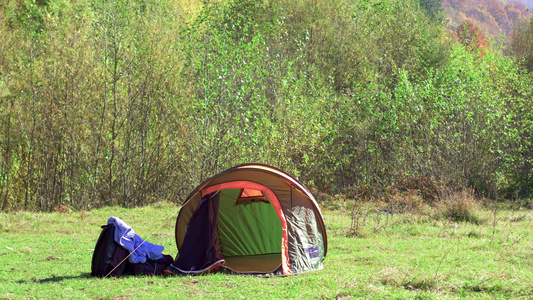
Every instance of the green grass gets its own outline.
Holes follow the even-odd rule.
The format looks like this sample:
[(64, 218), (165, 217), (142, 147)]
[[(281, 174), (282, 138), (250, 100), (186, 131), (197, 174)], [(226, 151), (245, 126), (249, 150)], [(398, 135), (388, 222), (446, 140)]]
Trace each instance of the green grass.
[(328, 232), (328, 251), (324, 270), (288, 277), (267, 278), (216, 274), (192, 277), (156, 277), (148, 276), (99, 279), (89, 276), (92, 253), (102, 225), (112, 216), (119, 217), (132, 226), (137, 233), (151, 242), (165, 246), (165, 254), (175, 255), (174, 226), (177, 206), (161, 203), (147, 207), (130, 209), (114, 207), (84, 212), (50, 213), (0, 213), (0, 299), (51, 298), (128, 299), (197, 298), (262, 299), (341, 299), (356, 298), (387, 299), (444, 299), (475, 298), (486, 299), (517, 298), (529, 299), (533, 297), (533, 239), (530, 233), (533, 220), (533, 212), (529, 210), (489, 210), (478, 208), (476, 222), (455, 222), (439, 217), (439, 213), (428, 208), (387, 217), (376, 213), (377, 204), (366, 204), (361, 207), (366, 213), (366, 219), (360, 218), (357, 232), (352, 227), (352, 216), (339, 210), (323, 210)]

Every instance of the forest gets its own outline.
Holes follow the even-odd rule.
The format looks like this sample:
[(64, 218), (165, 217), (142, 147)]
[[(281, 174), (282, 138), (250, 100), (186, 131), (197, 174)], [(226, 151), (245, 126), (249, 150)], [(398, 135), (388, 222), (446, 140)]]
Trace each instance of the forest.
[(83, 210), (113, 205), (132, 207), (163, 201), (180, 204), (197, 184), (225, 169), (241, 163), (263, 163), (278, 167), (299, 178), (319, 199), (337, 195), (361, 201), (408, 201), (408, 194), (429, 203), (447, 194), (469, 190), (482, 199), (519, 202), (533, 197), (533, 23), (530, 12), (533, 1), (465, 0), (55, 0), (7, 0), (0, 3), (0, 211), (53, 211), (62, 207)]

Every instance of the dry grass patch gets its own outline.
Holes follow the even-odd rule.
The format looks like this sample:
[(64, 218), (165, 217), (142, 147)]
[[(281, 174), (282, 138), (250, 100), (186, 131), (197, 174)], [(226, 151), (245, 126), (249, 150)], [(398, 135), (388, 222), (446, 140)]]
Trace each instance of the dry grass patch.
[(416, 291), (428, 291), (432, 290), (436, 283), (434, 278), (430, 278), (427, 276), (415, 276), (402, 271), (397, 269), (398, 268), (390, 267), (382, 270), (379, 274), (379, 281), (384, 285), (388, 285), (396, 287), (402, 287), (407, 290)]
[(467, 222), (475, 224), (481, 224), (482, 220), (479, 214), (481, 207), (480, 201), (476, 200), (471, 191), (462, 191), (462, 192), (445, 195), (438, 200), (435, 207), (436, 208), (437, 216), (455, 222)]

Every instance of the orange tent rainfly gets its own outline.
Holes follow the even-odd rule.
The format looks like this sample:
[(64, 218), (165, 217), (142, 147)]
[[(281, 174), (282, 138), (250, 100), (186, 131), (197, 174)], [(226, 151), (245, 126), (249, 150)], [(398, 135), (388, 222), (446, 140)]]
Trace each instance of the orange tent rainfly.
[(327, 238), (322, 214), (313, 196), (300, 182), (290, 175), (274, 167), (258, 164), (246, 164), (233, 167), (205, 181), (190, 194), (179, 213), (176, 224), (176, 241), (179, 252), (174, 263), (167, 268), (166, 274), (199, 274), (214, 270), (238, 274), (262, 274), (289, 275), (309, 271), (323, 269), (323, 261), (327, 252)]

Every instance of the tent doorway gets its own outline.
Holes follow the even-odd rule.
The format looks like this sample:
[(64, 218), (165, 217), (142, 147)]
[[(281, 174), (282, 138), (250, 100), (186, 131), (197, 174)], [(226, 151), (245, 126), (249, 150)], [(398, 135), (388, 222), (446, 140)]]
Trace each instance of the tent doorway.
[(252, 189), (232, 189), (220, 190), (218, 222), (217, 220), (217, 234), (221, 253), (225, 261), (225, 267), (239, 273), (268, 273), (276, 271), (281, 265), (282, 228), (280, 218), (268, 196), (260, 191)]

